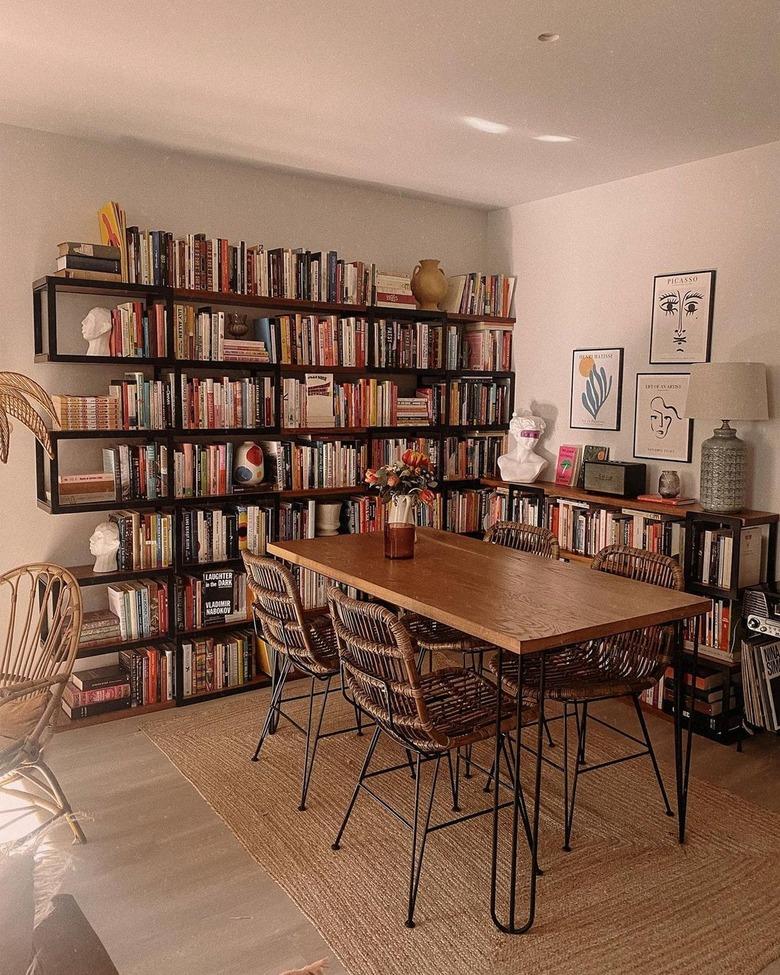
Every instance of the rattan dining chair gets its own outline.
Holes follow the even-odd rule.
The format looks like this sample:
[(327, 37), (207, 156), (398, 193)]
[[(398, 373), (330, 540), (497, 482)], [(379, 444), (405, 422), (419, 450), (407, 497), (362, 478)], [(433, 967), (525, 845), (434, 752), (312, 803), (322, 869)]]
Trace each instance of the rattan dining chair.
[(514, 521), (497, 521), (486, 532), (484, 538), (485, 542), (499, 545), (552, 560), (556, 560), (560, 557), (559, 543), (555, 534), (547, 528)]
[[(467, 815), (430, 825), (442, 757), (448, 758), (454, 810), (459, 808), (457, 763), (460, 749), (495, 738), (499, 690), (491, 681), (470, 669), (452, 666), (420, 675), (415, 643), (405, 625), (391, 610), (379, 604), (357, 601), (334, 587), (329, 590), (328, 599), (339, 647), (345, 693), (377, 724), (354, 790), (332, 848), (338, 850), (361, 789), (412, 830), (412, 838), (406, 926), (414, 928), (414, 913), (428, 834), (493, 811), (493, 806)], [(368, 771), (381, 733), (416, 755), (414, 809), (411, 823), (368, 786), (368, 779), (407, 768), (404, 764)], [(515, 702), (502, 693), (502, 706), (506, 708), (500, 730), (502, 747), (505, 736), (517, 726)], [(433, 766), (429, 797), (421, 809), (423, 766), (430, 761)], [(521, 789), (520, 810), (530, 848), (531, 831)], [(523, 724), (536, 720), (536, 708), (531, 704), (522, 709)], [(508, 754), (502, 749), (507, 765), (512, 769)]]
[[(649, 755), (668, 817), (673, 815), (639, 699), (640, 694), (657, 683), (671, 660), (673, 632), (669, 626), (658, 625), (601, 639), (548, 654), (545, 663), (545, 697), (563, 705), (563, 765), (544, 759), (563, 772), (564, 817), (564, 850), (570, 850), (578, 775)], [(586, 764), (586, 740), (590, 703), (629, 696), (634, 704), (642, 735), (640, 739), (591, 714), (591, 719), (641, 746), (642, 750), (623, 757), (590, 765)], [(592, 561), (591, 569), (670, 589), (682, 590), (684, 585), (683, 571), (677, 560), (668, 556), (620, 545), (611, 545), (601, 550)], [(535, 654), (523, 659), (522, 675), (517, 661), (504, 662), (502, 675), (504, 689), (513, 695), (521, 691), (524, 699), (538, 696), (540, 660)], [(576, 758), (570, 791), (568, 727), (570, 717), (574, 717), (577, 727)], [(497, 657), (491, 657), (487, 666), (495, 675), (498, 671)]]
[[(355, 710), (357, 725), (323, 733), (322, 726), (333, 679), (339, 677), (340, 667), (335, 636), (327, 607), (310, 610), (303, 610), (296, 580), (288, 568), (272, 558), (256, 556), (245, 552), (243, 558), (247, 571), (256, 635), (263, 637), (272, 659), (272, 690), (271, 699), (252, 760), (258, 762), (266, 737), (275, 733), (279, 719), (283, 718), (304, 734), (306, 739), (299, 810), (305, 810), (319, 742), (324, 738), (353, 731), (362, 734), (360, 712)], [(293, 670), (301, 673), (310, 679), (309, 694), (284, 697), (285, 685)], [(308, 699), (308, 716), (305, 728), (283, 709), (283, 704)], [(321, 697), (318, 718), (314, 721), (314, 700)], [(318, 684), (322, 686), (322, 690), (314, 691)]]
[(85, 843), (86, 837), (55, 775), (42, 756), (60, 709), (63, 692), (72, 672), (77, 653), (82, 619), (82, 605), (79, 585), (69, 571), (53, 564), (39, 563), (16, 568), (0, 576), (0, 741), (0, 792), (48, 814), (47, 820), (25, 836), (24, 841), (62, 817), (68, 822), (76, 841)]

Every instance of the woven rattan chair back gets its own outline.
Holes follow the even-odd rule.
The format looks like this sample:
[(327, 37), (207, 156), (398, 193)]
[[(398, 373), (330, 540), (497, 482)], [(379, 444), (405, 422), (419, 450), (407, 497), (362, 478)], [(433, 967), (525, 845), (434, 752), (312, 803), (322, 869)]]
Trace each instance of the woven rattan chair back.
[(437, 732), (431, 721), (422, 688), (416, 657), (416, 648), (402, 621), (390, 610), (378, 604), (355, 600), (332, 586), (328, 593), (328, 601), (339, 647), (344, 685), (359, 707), (402, 743), (411, 745), (421, 751), (437, 751), (448, 744), (448, 737)]
[(553, 532), (546, 528), (513, 521), (497, 521), (485, 532), (484, 541), (550, 559), (558, 559), (560, 552), (558, 539)]
[(0, 576), (0, 692), (0, 706), (12, 700), (22, 700), (41, 695), (51, 696), (33, 732), (27, 735), (29, 742), (36, 742), (48, 727), (59, 706), (64, 688), (71, 675), (77, 652), (82, 620), (82, 604), (79, 586), (69, 571), (53, 564), (39, 563), (16, 568)]
[(262, 629), (262, 635), (271, 650), (289, 657), (293, 664), (308, 672), (321, 670), (331, 663), (321, 659), (316, 642), (312, 637), (303, 609), (297, 584), (292, 572), (280, 562), (268, 557), (262, 557), (244, 553), (243, 558), (248, 572), (248, 584), (252, 597), (254, 614)]
[[(616, 669), (630, 672), (636, 677), (649, 677), (657, 679), (671, 660), (673, 629), (667, 626), (654, 626), (598, 641), (598, 654), (609, 654)], [(594, 558), (591, 567), (595, 570), (670, 589), (684, 590), (684, 573), (678, 561), (668, 556), (622, 545), (611, 545), (601, 550)]]

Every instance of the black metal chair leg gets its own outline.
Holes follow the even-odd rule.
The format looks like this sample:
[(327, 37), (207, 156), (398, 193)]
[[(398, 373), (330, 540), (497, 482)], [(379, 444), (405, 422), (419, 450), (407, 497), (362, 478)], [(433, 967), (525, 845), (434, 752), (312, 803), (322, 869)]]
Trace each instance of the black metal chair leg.
[(450, 780), (452, 800), (452, 811), (456, 812), (460, 811), (459, 800), (459, 784), (458, 780), (459, 772), (459, 764), (457, 761), (458, 757), (456, 752), (456, 765), (453, 764), (451, 752), (447, 751), (447, 758)]
[(357, 731), (357, 736), (363, 736), (364, 733), (362, 727), (362, 713), (356, 702), (354, 708)]
[(414, 758), (413, 760), (411, 752), (409, 749), (405, 749), (406, 758), (410, 769), (410, 776), (413, 781), (416, 777)]
[(255, 751), (252, 757), (252, 761), (258, 761), (260, 752), (266, 738), (271, 732), (271, 728), (274, 721), (274, 717), (279, 707), (279, 703), (282, 695), (286, 678), (290, 668), (289, 660), (285, 659), (282, 664), (280, 672), (276, 680), (268, 710)]
[[(584, 751), (584, 741), (586, 729), (586, 723), (584, 719), (579, 721), (577, 745), (577, 759), (574, 764), (572, 787), (570, 798), (566, 787), (564, 837), (564, 851), (571, 852), (571, 837), (580, 764), (579, 757)], [(568, 785), (568, 750), (564, 757), (564, 781), (566, 786)], [(566, 719), (564, 719), (564, 727), (566, 727)], [(576, 703), (574, 706), (576, 714)]]
[(585, 764), (586, 760), (585, 751), (586, 743), (588, 708), (588, 702), (584, 702), (582, 709), (580, 744), (577, 760), (579, 764)]
[(644, 715), (637, 695), (632, 695), (632, 697), (637, 715), (659, 787), (665, 807), (665, 812), (667, 816), (672, 817), (674, 816), (663, 781), (654, 751)]
[[(312, 677), (309, 707), (309, 715), (302, 787), (301, 800), (298, 809), (304, 812), (306, 808), (306, 800), (313, 771), (324, 716), (330, 691), (332, 678), (328, 677), (322, 699), (317, 727), (313, 742), (311, 740), (311, 730), (315, 679)], [(308, 759), (311, 746), (311, 760)]]
[(547, 719), (545, 718), (543, 721), (543, 726), (549, 746), (550, 748), (554, 747), (555, 743), (552, 737)]
[(377, 726), (370, 742), (359, 777), (335, 840), (332, 845), (332, 850), (339, 850), (342, 838), (355, 804), (361, 787), (376, 747), (381, 731), (381, 727)]
[(436, 790), (441, 759), (441, 755), (436, 756), (433, 776), (424, 824), (422, 830), (422, 836), (418, 854), (419, 813), (420, 797), (422, 776), (421, 771), (421, 761), (418, 753), (416, 765), (415, 805), (413, 822), (410, 879), (407, 919), (404, 924), (408, 928), (415, 928), (413, 920), (430, 823), (432, 808)]

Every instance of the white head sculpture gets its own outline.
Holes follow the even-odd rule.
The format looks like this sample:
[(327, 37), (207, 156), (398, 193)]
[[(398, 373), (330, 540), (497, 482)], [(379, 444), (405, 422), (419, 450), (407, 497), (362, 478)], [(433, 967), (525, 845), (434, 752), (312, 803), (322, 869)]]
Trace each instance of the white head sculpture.
[(89, 343), (87, 352), (88, 356), (110, 356), (110, 337), (112, 326), (110, 309), (98, 306), (91, 309), (82, 321), (82, 334), (85, 340)]
[(117, 572), (117, 554), (120, 542), (118, 526), (114, 523), (106, 521), (97, 525), (89, 541), (90, 552), (96, 559), (94, 569), (95, 573)]
[(540, 436), (547, 429), (543, 419), (526, 410), (514, 412), (510, 424), (510, 433), (515, 441), (515, 449), (497, 459), (502, 480), (529, 483), (536, 480), (547, 465), (547, 461), (535, 453)]

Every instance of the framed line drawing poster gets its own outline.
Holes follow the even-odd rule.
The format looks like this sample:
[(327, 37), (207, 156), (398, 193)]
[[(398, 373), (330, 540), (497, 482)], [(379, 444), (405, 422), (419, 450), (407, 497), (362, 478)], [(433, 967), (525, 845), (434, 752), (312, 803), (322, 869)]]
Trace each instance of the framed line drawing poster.
[(654, 277), (653, 301), (651, 325), (650, 364), (663, 364), (708, 362), (710, 358), (711, 336), (715, 288), (715, 269), (662, 275)]
[(692, 419), (685, 418), (684, 412), (690, 373), (643, 373), (637, 374), (634, 423), (634, 456), (643, 459), (689, 463), (692, 458)]
[(610, 430), (615, 431), (620, 430), (621, 416), (623, 361), (623, 348), (596, 348), (592, 349), (577, 349), (573, 351), (572, 362), (570, 412), (570, 427), (576, 429)]

